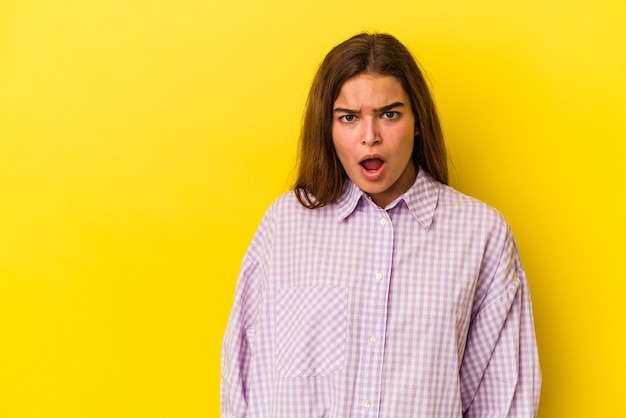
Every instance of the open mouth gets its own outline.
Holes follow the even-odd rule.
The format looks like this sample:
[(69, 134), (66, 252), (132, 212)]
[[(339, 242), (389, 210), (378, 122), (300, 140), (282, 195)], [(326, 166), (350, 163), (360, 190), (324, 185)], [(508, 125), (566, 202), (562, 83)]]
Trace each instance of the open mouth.
[(372, 158), (370, 159), (366, 159), (361, 162), (361, 166), (365, 168), (368, 172), (374, 172), (380, 169), (384, 163), (384, 161), (379, 158)]

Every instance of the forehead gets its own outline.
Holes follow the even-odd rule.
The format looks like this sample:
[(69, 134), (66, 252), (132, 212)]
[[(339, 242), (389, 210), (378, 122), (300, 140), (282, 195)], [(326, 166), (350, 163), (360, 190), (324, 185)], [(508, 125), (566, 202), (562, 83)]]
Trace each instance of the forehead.
[(360, 74), (347, 80), (340, 88), (335, 104), (359, 104), (366, 105), (370, 104), (375, 106), (387, 104), (398, 101), (408, 105), (409, 103), (407, 93), (398, 79), (392, 76), (376, 74)]

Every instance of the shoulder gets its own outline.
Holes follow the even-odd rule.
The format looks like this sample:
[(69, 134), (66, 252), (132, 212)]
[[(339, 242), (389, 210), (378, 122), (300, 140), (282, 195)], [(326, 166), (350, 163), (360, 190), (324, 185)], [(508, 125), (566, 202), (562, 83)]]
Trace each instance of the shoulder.
[(301, 208), (306, 209), (299, 202), (293, 190), (284, 193), (277, 198), (270, 206), (270, 210), (275, 210), (279, 211), (290, 210)]
[(307, 217), (326, 216), (335, 212), (335, 202), (322, 207), (311, 209), (306, 207), (301, 204), (296, 196), (295, 192), (292, 190), (278, 197), (270, 206), (267, 211), (266, 216), (276, 216)]
[(480, 200), (471, 196), (465, 194), (449, 186), (440, 183), (440, 188), (439, 199), (437, 207), (437, 216), (452, 222), (456, 222), (467, 227), (473, 227), (488, 232), (506, 235), (510, 234), (509, 226), (504, 216), (499, 210)]
[(304, 225), (308, 223), (316, 224), (322, 222), (328, 222), (336, 218), (336, 205), (332, 203), (322, 207), (313, 209), (307, 208), (300, 203), (296, 196), (294, 191), (289, 191), (278, 197), (269, 207), (266, 211), (260, 226), (265, 229), (279, 230), (283, 230)]
[(279, 196), (266, 210), (252, 240), (249, 253), (256, 258), (263, 259), (271, 256), (277, 248), (285, 248), (301, 241), (306, 237), (311, 237), (325, 230), (332, 224), (337, 224), (336, 211), (333, 204), (314, 209), (305, 208), (298, 200), (294, 192), (290, 191)]
[(441, 211), (440, 223), (447, 223), (447, 231), (454, 230), (456, 236), (463, 236), (469, 238), (471, 243), (481, 252), (484, 263), (483, 269), (487, 277), (496, 273), (496, 268), (501, 262), (503, 267), (517, 270), (518, 272), (522, 270), (517, 247), (513, 233), (504, 215), (497, 209), (480, 200), (462, 193), (448, 186), (442, 184), (441, 187), (438, 211)]
[(256, 264), (261, 260), (267, 259), (271, 254), (276, 241), (277, 231), (284, 230), (284, 225), (290, 223), (289, 219), (292, 219), (294, 211), (298, 211), (298, 203), (293, 193), (285, 193), (280, 196), (266, 209), (250, 243), (245, 257), (254, 260)]
[(500, 211), (486, 203), (474, 197), (465, 194), (447, 185), (441, 184), (440, 185), (439, 207), (445, 210), (451, 210), (466, 211), (472, 213), (479, 213), (486, 217), (500, 222), (504, 221), (504, 217)]

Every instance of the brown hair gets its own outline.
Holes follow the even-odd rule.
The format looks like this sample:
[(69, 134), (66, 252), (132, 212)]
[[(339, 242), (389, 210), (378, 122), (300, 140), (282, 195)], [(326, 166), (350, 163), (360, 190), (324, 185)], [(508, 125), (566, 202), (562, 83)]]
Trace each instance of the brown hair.
[(332, 126), (333, 106), (343, 84), (349, 79), (360, 74), (375, 74), (393, 76), (398, 80), (409, 96), (419, 134), (415, 137), (412, 157), (415, 164), (446, 185), (448, 180), (447, 155), (437, 111), (426, 82), (414, 58), (405, 46), (391, 35), (361, 33), (343, 42), (332, 49), (325, 58), (317, 72), (308, 96), (300, 138), (298, 161), (298, 172), (294, 190), (300, 203), (307, 208), (318, 208), (333, 202), (340, 196), (346, 174), (336, 154), (332, 139)]

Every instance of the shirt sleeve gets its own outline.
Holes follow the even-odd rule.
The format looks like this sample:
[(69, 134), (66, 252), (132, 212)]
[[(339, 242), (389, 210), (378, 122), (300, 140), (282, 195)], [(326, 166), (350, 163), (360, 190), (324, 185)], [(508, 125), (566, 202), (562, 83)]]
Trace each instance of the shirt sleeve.
[(254, 313), (254, 306), (252, 302), (256, 297), (258, 292), (255, 288), (255, 276), (258, 270), (250, 260), (244, 260), (244, 266), (241, 271), (236, 289), (234, 300), (222, 345), (221, 376), (221, 410), (223, 418), (242, 418), (246, 416), (249, 384), (248, 377), (249, 365), (252, 353), (251, 338), (253, 331), (251, 324)]
[(464, 418), (485, 418), (506, 417), (517, 418), (536, 417), (540, 392), (541, 379), (531, 303), (527, 280), (521, 265), (517, 249), (512, 236), (507, 229), (502, 251), (494, 268), (488, 268), (486, 272), (488, 285), (486, 291), (475, 302), (476, 307), (470, 326), (464, 355), (460, 371)]
[(242, 418), (247, 416), (251, 380), (249, 371), (254, 348), (255, 325), (257, 313), (263, 297), (263, 286), (264, 264), (262, 260), (264, 251), (268, 248), (265, 217), (250, 245), (242, 263), (236, 287), (234, 300), (222, 344), (220, 393), (221, 397), (221, 413), (223, 418)]

